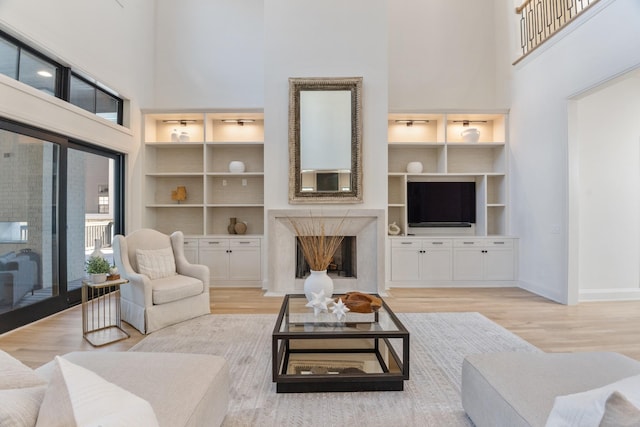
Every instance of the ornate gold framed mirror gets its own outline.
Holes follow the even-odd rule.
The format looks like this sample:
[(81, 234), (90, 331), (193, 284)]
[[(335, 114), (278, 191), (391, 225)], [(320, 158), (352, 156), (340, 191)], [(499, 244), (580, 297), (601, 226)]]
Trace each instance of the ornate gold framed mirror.
[(362, 136), (361, 99), (362, 77), (350, 78), (289, 78), (289, 85), (289, 199), (290, 203), (362, 203)]

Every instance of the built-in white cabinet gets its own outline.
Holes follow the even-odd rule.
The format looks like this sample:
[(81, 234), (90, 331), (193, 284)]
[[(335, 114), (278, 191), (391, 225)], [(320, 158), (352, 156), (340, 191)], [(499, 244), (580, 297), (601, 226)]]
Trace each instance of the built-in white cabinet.
[(438, 280), (449, 281), (452, 277), (452, 244), (451, 240), (445, 239), (393, 239), (391, 243), (391, 277), (392, 281), (431, 281)]
[(492, 238), (486, 237), (462, 238), (456, 237), (444, 238), (394, 237), (390, 241), (390, 286), (424, 287), (431, 286), (480, 286), (511, 285), (516, 279), (516, 268), (517, 238)]
[[(211, 111), (193, 112), (145, 111), (143, 126), (144, 148), (143, 152), (144, 174), (143, 204), (144, 212), (144, 225), (167, 234), (180, 230), (186, 235), (184, 247), (186, 257), (190, 262), (207, 265), (211, 275), (211, 286), (262, 286), (262, 237), (264, 233), (264, 114), (257, 111)], [(231, 234), (228, 229), (231, 217), (246, 225), (245, 235)]]
[(246, 286), (259, 285), (262, 277), (261, 270), (261, 239), (254, 237), (239, 237), (234, 238), (206, 237), (198, 239), (198, 256), (199, 264), (208, 265), (210, 272), (210, 283), (211, 287), (222, 286)]
[[(468, 114), (389, 114), (388, 132), (388, 224), (395, 223), (401, 228), (401, 235), (426, 234), (470, 234), (476, 236), (505, 236), (508, 230), (507, 205), (507, 160), (508, 156), (507, 117), (506, 113)], [(413, 230), (409, 225), (408, 213), (407, 184), (413, 182), (470, 182), (475, 184), (475, 207), (476, 219), (472, 230)], [(463, 136), (471, 129), (475, 129), (477, 140)]]
[(184, 244), (183, 248), (185, 257), (189, 263), (195, 264), (199, 264), (198, 257), (198, 239), (192, 238), (184, 238)]
[(515, 279), (515, 274), (514, 243), (513, 239), (463, 239), (455, 241), (453, 252), (453, 262), (455, 267), (453, 271), (454, 280), (464, 280), (503, 281), (511, 281)]

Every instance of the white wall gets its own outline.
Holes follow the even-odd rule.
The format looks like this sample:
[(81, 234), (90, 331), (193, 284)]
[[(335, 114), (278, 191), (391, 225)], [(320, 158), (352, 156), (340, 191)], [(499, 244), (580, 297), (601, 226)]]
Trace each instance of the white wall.
[(640, 7), (636, 0), (602, 0), (585, 13), (584, 17), (555, 37), (517, 65), (514, 70), (510, 124), (512, 157), (510, 162), (512, 218), (512, 232), (520, 238), (520, 260), (519, 273), (522, 286), (542, 295), (561, 302), (576, 303), (579, 289), (569, 287), (569, 270), (568, 241), (570, 222), (568, 206), (568, 134), (569, 99), (579, 93), (640, 64)]
[(508, 81), (511, 68), (508, 55), (507, 27), (515, 18), (509, 0), (456, 1), (446, 0), (391, 0), (389, 4), (389, 107), (392, 112), (398, 111), (504, 109), (509, 107)]
[(260, 0), (157, 0), (156, 47), (155, 67), (156, 71), (155, 91), (156, 99), (154, 105), (144, 104), (148, 108), (168, 108), (173, 109), (210, 108), (236, 109), (241, 108), (262, 108), (264, 104), (263, 74), (264, 70), (263, 58), (264, 36), (263, 4), (269, 1)]
[(630, 297), (640, 298), (640, 180), (640, 73), (639, 69), (576, 101), (575, 120), (570, 120), (570, 126), (576, 129), (575, 137), (569, 140), (576, 155), (571, 158), (570, 171), (575, 170), (576, 185), (572, 186), (572, 198), (577, 204), (577, 216), (570, 219), (578, 221), (577, 253), (569, 255), (578, 257), (577, 285), (580, 290), (580, 299), (612, 299)]
[(265, 172), (265, 209), (291, 208), (288, 203), (288, 77), (363, 77), (362, 109), (363, 115), (363, 204), (348, 205), (355, 208), (383, 208), (386, 204), (386, 176), (387, 164), (386, 141), (387, 89), (387, 2), (383, 0), (353, 0), (346, 2), (340, 0), (316, 1), (266, 0), (265, 5), (265, 105), (265, 164), (268, 168)]

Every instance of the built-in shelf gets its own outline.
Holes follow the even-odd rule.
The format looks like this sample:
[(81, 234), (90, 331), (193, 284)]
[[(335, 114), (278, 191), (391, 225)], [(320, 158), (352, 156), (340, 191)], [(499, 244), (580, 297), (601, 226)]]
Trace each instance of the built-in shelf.
[[(407, 181), (472, 181), (476, 183), (476, 223), (472, 233), (477, 236), (503, 235), (507, 233), (507, 164), (508, 150), (506, 113), (474, 114), (457, 113), (453, 114), (403, 114), (395, 113), (389, 115), (388, 128), (388, 222), (397, 224), (401, 229), (401, 235), (414, 234), (408, 228), (406, 198)], [(480, 132), (478, 142), (465, 141), (461, 132), (472, 127)], [(407, 165), (411, 162), (421, 162), (423, 171), (419, 173), (407, 173)], [(406, 126), (406, 120), (415, 120), (412, 125)], [(437, 233), (447, 233), (439, 229)]]
[[(190, 236), (226, 234), (230, 217), (247, 222), (247, 234), (262, 235), (264, 230), (264, 115), (260, 112), (242, 111), (204, 112), (149, 112), (144, 114), (145, 224), (167, 234), (179, 229)], [(186, 187), (187, 199), (179, 203), (171, 198), (171, 192), (180, 186)], [(245, 166), (245, 172), (230, 172), (229, 167), (230, 161), (242, 161)], [(224, 122), (228, 119), (249, 119), (253, 121), (240, 124)]]

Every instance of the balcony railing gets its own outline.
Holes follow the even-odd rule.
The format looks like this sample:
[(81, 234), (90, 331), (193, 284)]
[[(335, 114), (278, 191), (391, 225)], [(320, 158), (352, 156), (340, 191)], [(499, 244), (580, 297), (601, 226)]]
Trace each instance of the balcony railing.
[(113, 237), (113, 222), (101, 222), (97, 223), (85, 223), (85, 250), (90, 249), (95, 247), (95, 240), (100, 239), (103, 247), (110, 247), (112, 243)]
[(600, 0), (527, 0), (520, 7), (516, 8), (516, 13), (520, 15), (520, 33), (522, 53), (521, 58), (517, 62), (543, 43), (583, 12), (589, 7), (598, 2)]

